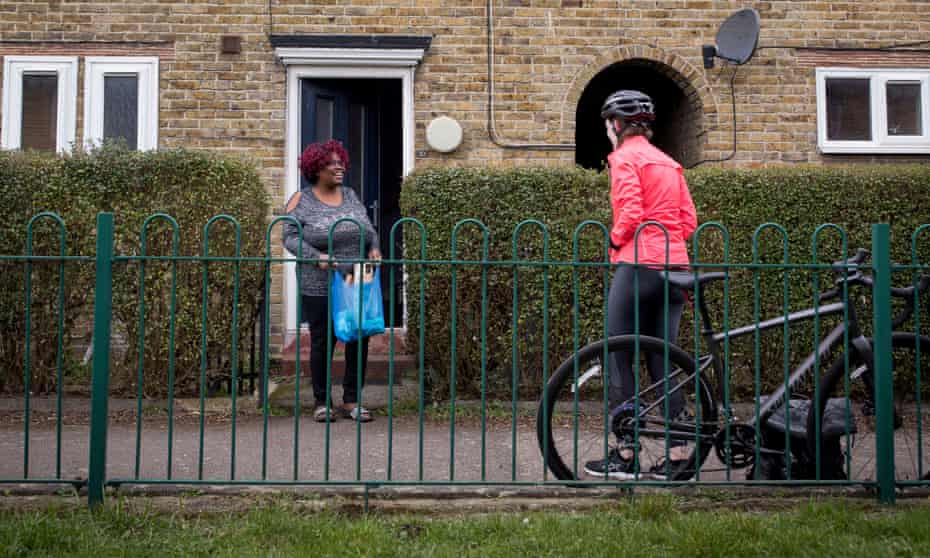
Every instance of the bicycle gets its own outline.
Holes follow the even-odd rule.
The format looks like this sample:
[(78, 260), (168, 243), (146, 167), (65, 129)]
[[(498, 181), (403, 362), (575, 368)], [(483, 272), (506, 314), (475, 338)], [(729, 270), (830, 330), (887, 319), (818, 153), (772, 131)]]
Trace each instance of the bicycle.
[[(697, 293), (695, 298), (707, 352), (696, 359), (676, 344), (648, 336), (623, 335), (590, 343), (560, 364), (546, 385), (537, 411), (537, 438), (546, 465), (558, 480), (578, 480), (582, 463), (608, 456), (609, 432), (637, 451), (637, 478), (646, 478), (639, 472), (645, 456), (659, 462), (665, 457), (665, 480), (684, 481), (723, 469), (730, 481), (730, 469), (749, 468), (747, 479), (855, 479), (852, 456), (855, 439), (871, 435), (854, 415), (849, 400), (850, 393), (863, 393), (862, 415), (867, 416), (874, 408), (873, 398), (872, 341), (859, 328), (856, 288), (872, 288), (872, 278), (861, 269), (870, 252), (860, 248), (852, 258), (834, 263), (835, 287), (821, 294), (817, 305), (718, 333), (714, 328), (704, 289), (727, 278), (724, 272), (665, 271), (670, 286)], [(754, 401), (750, 420), (739, 420), (731, 407), (720, 409), (719, 401), (728, 402), (723, 345), (726, 341), (803, 321), (839, 315), (846, 316), (819, 343), (773, 392)], [(616, 353), (639, 355), (634, 364), (640, 381), (646, 376), (644, 362), (650, 359), (664, 371), (664, 378), (641, 388), (632, 399), (609, 408), (602, 364)], [(891, 337), (894, 350), (906, 354), (919, 352), (923, 361), (930, 362), (930, 337), (896, 330)], [(841, 354), (817, 381), (812, 400), (796, 398), (799, 384), (808, 380), (848, 338), (848, 358)], [(892, 296), (913, 302), (915, 293), (922, 298), (930, 285), (930, 277), (922, 276), (914, 287), (892, 288)], [(675, 417), (670, 416), (671, 397), (680, 391), (685, 409)], [(908, 304), (893, 320), (894, 329), (912, 318), (913, 306)], [(673, 467), (669, 458), (669, 445), (677, 445), (676, 452), (688, 454)], [(904, 413), (896, 407), (895, 427), (904, 425)], [(922, 470), (923, 447), (917, 453), (917, 472)], [(712, 453), (719, 468), (704, 465)], [(916, 416), (919, 438), (923, 416)], [(865, 385), (860, 391), (854, 387), (859, 381)]]

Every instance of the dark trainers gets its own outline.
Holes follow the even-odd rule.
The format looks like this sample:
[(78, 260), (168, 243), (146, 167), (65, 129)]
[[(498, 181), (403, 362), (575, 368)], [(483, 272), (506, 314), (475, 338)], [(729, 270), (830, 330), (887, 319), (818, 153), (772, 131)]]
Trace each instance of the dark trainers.
[(603, 477), (606, 471), (607, 477), (623, 480), (630, 480), (635, 478), (634, 470), (635, 464), (635, 459), (625, 459), (621, 457), (620, 452), (617, 448), (613, 448), (609, 451), (607, 459), (596, 460), (587, 462), (584, 468), (585, 472), (590, 475)]
[[(663, 460), (654, 464), (648, 471), (648, 475), (657, 480), (669, 480), (670, 477), (673, 480), (686, 480), (690, 478), (692, 473), (685, 470), (688, 464), (688, 460), (671, 460), (667, 462)], [(668, 465), (666, 468), (666, 462)]]

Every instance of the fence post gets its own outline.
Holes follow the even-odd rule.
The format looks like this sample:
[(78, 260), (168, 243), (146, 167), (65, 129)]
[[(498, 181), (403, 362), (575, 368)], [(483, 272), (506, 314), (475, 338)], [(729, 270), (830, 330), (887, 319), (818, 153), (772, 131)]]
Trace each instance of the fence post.
[(873, 325), (876, 419), (876, 478), (878, 485), (878, 498), (881, 503), (893, 504), (895, 500), (894, 421), (891, 339), (891, 295), (890, 224), (872, 224), (872, 251), (874, 284), (873, 293)]
[(94, 314), (92, 391), (91, 396), (91, 416), (89, 452), (88, 489), (88, 504), (92, 508), (102, 504), (103, 500), (106, 471), (106, 449), (108, 421), (109, 369), (112, 305), (112, 279), (114, 218), (112, 213), (98, 213), (97, 220)]

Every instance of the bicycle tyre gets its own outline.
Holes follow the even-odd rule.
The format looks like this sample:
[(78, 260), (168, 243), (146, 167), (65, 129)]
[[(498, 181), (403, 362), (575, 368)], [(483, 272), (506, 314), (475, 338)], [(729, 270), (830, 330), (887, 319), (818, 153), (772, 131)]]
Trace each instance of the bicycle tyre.
[[(558, 440), (553, 426), (557, 413), (557, 405), (565, 413), (571, 413), (573, 426), (577, 432), (581, 418), (574, 410), (574, 399), (572, 388), (575, 382), (575, 354), (561, 363), (547, 383), (537, 411), (537, 438), (546, 466), (558, 480), (578, 480), (577, 470), (582, 467), (585, 459), (600, 459), (604, 458), (603, 372), (599, 377), (596, 387), (590, 388), (591, 380), (577, 390), (586, 392), (578, 397), (597, 396), (595, 402), (588, 400), (588, 404), (595, 403), (598, 409), (592, 422), (597, 433), (593, 435), (600, 439), (589, 451), (575, 450), (577, 439), (573, 434), (572, 440)], [(697, 390), (683, 388), (686, 407), (694, 405), (691, 411), (696, 413), (696, 401), (700, 402), (700, 423), (716, 429), (717, 415), (714, 397), (703, 376), (698, 376), (701, 394), (699, 398), (686, 395)], [(691, 452), (686, 464), (677, 471), (671, 471), (668, 480), (687, 480), (698, 470), (713, 448), (711, 443), (690, 446)], [(588, 344), (577, 352), (579, 378), (589, 367), (598, 365), (604, 354), (605, 340)], [(675, 345), (668, 344), (669, 367), (682, 371), (695, 371), (697, 367), (692, 357)], [(608, 353), (623, 351), (634, 353), (636, 335), (621, 335), (606, 340)], [(650, 354), (664, 355), (666, 344), (662, 339), (639, 336), (639, 350), (641, 357)], [(653, 439), (664, 448), (664, 437), (659, 436)], [(641, 392), (642, 405), (648, 396), (647, 392)], [(641, 376), (650, 377), (643, 365)], [(664, 398), (664, 389), (657, 390), (658, 394)], [(601, 425), (597, 430), (598, 419)]]
[[(861, 412), (862, 403), (850, 401), (851, 419), (855, 421), (848, 430), (857, 432), (847, 437), (844, 433), (840, 434), (840, 448), (844, 461), (843, 465), (845, 478), (849, 480), (871, 480), (874, 476), (874, 456), (870, 457), (875, 447), (875, 431), (867, 413)], [(921, 431), (917, 428), (918, 420), (922, 430), (927, 431), (927, 418), (903, 410), (895, 403), (895, 419), (896, 475), (898, 479), (912, 480), (927, 472), (927, 466), (920, 466), (920, 456), (930, 457), (930, 439), (924, 440), (927, 436), (914, 436)], [(922, 376), (926, 377), (926, 371), (930, 370), (930, 338), (906, 332), (892, 332), (892, 352), (893, 364), (903, 357), (905, 363), (916, 359), (916, 347), (919, 346), (921, 355), (920, 368)], [(847, 394), (845, 381), (847, 368), (844, 355), (840, 354), (839, 358), (832, 364), (826, 375), (821, 378), (816, 404), (822, 422), (829, 399), (835, 397), (845, 398)], [(817, 416), (813, 404), (807, 416), (807, 450), (811, 473), (814, 478), (835, 478), (834, 471), (824, 456), (828, 451), (825, 436), (821, 436), (821, 457), (819, 471), (816, 462), (817, 439), (815, 435)], [(851, 393), (866, 390), (865, 374), (872, 374), (867, 368), (859, 377), (850, 378), (849, 388)], [(851, 374), (858, 368), (866, 365), (861, 354), (852, 347), (849, 353), (849, 370)], [(861, 452), (854, 452), (851, 444), (860, 445), (868, 450)], [(868, 344), (875, 346), (871, 337)], [(858, 406), (860, 413), (855, 412)]]

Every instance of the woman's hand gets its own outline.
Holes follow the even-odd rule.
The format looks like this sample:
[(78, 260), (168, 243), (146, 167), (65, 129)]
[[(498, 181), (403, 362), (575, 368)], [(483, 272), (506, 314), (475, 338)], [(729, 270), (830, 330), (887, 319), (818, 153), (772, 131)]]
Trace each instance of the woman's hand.
[(317, 264), (320, 269), (327, 269), (331, 266), (334, 259), (329, 255), (325, 253), (320, 253), (318, 259), (320, 260)]
[(368, 259), (373, 260), (374, 265), (380, 265), (380, 260), (382, 259), (382, 255), (379, 249), (374, 248), (369, 251), (368, 255)]

